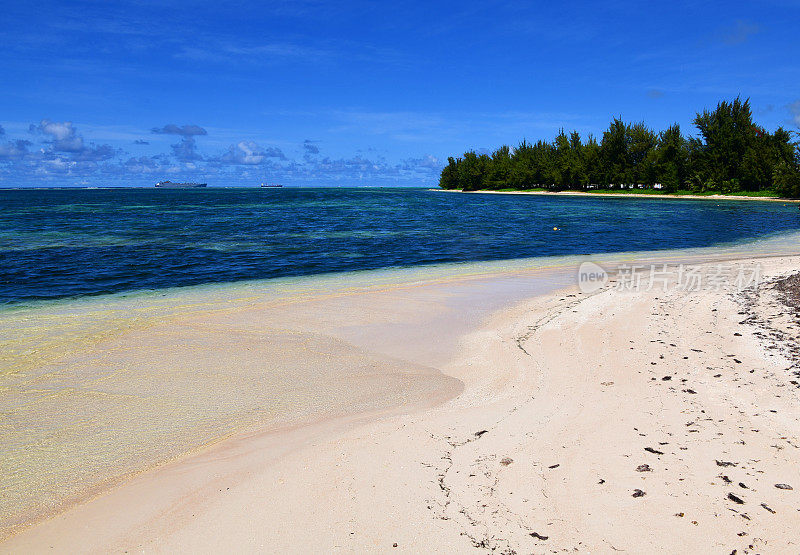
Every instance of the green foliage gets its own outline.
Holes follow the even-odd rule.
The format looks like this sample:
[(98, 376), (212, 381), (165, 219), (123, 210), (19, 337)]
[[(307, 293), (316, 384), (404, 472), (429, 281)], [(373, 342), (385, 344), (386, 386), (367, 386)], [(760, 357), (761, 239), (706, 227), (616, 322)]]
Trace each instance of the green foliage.
[(657, 179), (662, 183), (664, 192), (674, 193), (687, 182), (689, 167), (689, 152), (687, 142), (682, 135), (679, 124), (674, 124), (660, 134), (657, 146), (654, 152), (654, 173)]
[(776, 191), (780, 196), (788, 198), (800, 198), (800, 169), (797, 164), (793, 164), (785, 162), (781, 162), (775, 169), (773, 179)]
[(566, 132), (562, 128), (553, 141), (522, 142), (514, 148), (504, 145), (490, 155), (467, 152), (459, 159), (449, 158), (440, 178), (441, 188), (471, 191), (483, 189), (553, 190), (570, 189), (658, 189), (665, 193), (688, 189), (696, 193), (756, 193), (775, 189), (783, 196), (800, 196), (796, 185), (800, 169), (800, 147), (792, 138), (792, 134), (780, 127), (772, 134), (753, 122), (749, 100), (737, 98), (731, 102), (723, 101), (713, 111), (705, 110), (694, 118), (699, 137), (684, 138), (678, 123), (657, 134), (643, 123), (628, 124), (618, 117), (613, 119), (599, 141), (590, 135), (584, 143), (578, 131)]
[(446, 189), (456, 189), (460, 188), (458, 176), (458, 162), (452, 157), (448, 157), (448, 165), (444, 167), (441, 173), (440, 178), (439, 187)]

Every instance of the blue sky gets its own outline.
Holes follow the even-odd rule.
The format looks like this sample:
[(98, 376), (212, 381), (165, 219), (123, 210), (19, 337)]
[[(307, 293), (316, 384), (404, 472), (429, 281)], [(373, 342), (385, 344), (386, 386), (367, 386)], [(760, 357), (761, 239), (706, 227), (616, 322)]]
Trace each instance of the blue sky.
[(694, 112), (736, 96), (750, 97), (757, 120), (770, 130), (780, 125), (797, 130), (800, 123), (800, 1), (702, 3), (692, 2), (645, 3), (614, 1), (561, 5), (551, 2), (332, 2), (299, 0), (291, 2), (64, 2), (4, 2), (0, 8), (0, 186), (151, 185), (162, 178), (203, 180), (212, 185), (256, 185), (262, 180), (301, 185), (433, 185), (447, 156), (527, 139), (552, 138), (560, 127), (600, 135), (613, 115), (661, 129), (676, 121), (689, 133)]

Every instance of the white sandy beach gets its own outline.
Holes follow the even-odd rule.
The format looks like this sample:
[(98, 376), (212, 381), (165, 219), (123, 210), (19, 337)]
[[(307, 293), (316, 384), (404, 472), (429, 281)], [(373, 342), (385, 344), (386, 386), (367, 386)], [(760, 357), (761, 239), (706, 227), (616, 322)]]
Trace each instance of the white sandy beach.
[[(74, 472), (107, 473), (87, 491), (76, 487), (47, 511), (17, 512), (0, 552), (218, 552), (223, 550), (285, 552), (533, 552), (633, 552), (795, 553), (800, 546), (796, 526), (800, 513), (800, 395), (797, 388), (797, 311), (786, 307), (770, 285), (743, 294), (719, 289), (619, 291), (614, 282), (588, 295), (574, 287), (574, 264), (553, 268), (464, 271), (323, 296), (305, 295), (286, 302), (247, 299), (186, 303), (169, 317), (117, 329), (107, 336), (86, 336), (46, 363), (43, 355), (2, 383), (7, 390), (51, 391), (66, 381), (71, 394), (114, 394), (95, 429), (71, 420), (75, 437), (48, 439), (76, 462), (54, 478)], [(800, 261), (782, 249), (713, 249), (694, 255), (675, 253), (647, 260), (724, 259), (761, 265), (766, 282), (797, 272)], [(41, 395), (29, 420), (60, 405)], [(77, 438), (96, 451), (97, 465), (82, 460)], [(17, 486), (47, 487), (47, 474), (40, 480), (21, 475)], [(98, 430), (107, 425), (123, 426), (117, 435), (100, 436)], [(1, 433), (17, 439), (7, 417)], [(118, 440), (143, 447), (113, 450)]]
[[(800, 199), (789, 199), (777, 197), (713, 194), (706, 195), (657, 193), (638, 193), (622, 191), (618, 192), (604, 193), (585, 191), (545, 191), (541, 190), (533, 191), (522, 190), (510, 191), (478, 190), (476, 191), (466, 191), (469, 193), (515, 195), (567, 196), (576, 196), (625, 198), (672, 199), (696, 200), (755, 201), (777, 202), (787, 204), (795, 204), (800, 203)], [(451, 192), (461, 193), (465, 191), (460, 190), (436, 188), (430, 191)]]

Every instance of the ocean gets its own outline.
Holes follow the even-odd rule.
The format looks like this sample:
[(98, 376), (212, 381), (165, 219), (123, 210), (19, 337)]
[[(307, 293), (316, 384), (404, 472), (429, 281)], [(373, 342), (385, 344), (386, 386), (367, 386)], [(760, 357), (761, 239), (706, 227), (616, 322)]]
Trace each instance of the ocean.
[(800, 229), (798, 205), (775, 202), (469, 194), (457, 194), (419, 189), (347, 188), (213, 189), (190, 190), (110, 189), (0, 190), (0, 304), (8, 306), (31, 301), (205, 284), (411, 266), (566, 255), (691, 248), (733, 243)]
[(176, 190), (129, 189), (125, 190), (0, 190), (0, 379), (4, 420), (0, 421), (0, 456), (4, 478), (0, 507), (0, 538), (140, 473), (233, 434), (301, 425), (338, 417), (434, 403), (456, 395), (464, 384), (442, 370), (460, 363), (461, 341), (500, 310), (538, 295), (575, 285), (576, 269), (586, 253), (596, 263), (669, 260), (695, 262), (797, 252), (800, 215), (796, 205), (771, 202), (462, 194), (416, 189), (234, 189)]

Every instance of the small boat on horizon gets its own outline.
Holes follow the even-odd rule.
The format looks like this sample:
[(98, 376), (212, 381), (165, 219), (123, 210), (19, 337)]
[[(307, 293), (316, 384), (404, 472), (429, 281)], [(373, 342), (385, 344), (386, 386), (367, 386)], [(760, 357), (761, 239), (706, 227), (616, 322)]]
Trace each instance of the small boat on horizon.
[(270, 183), (262, 182), (260, 185), (261, 188), (279, 188), (283, 186), (280, 184), (274, 183)]

